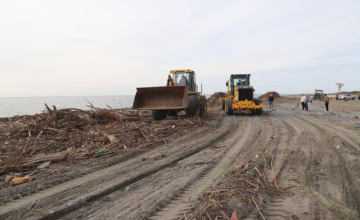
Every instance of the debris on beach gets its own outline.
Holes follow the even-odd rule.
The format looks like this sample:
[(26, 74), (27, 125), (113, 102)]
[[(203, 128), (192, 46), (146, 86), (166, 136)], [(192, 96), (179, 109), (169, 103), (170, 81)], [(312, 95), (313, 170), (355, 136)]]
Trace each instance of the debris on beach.
[(103, 109), (97, 108), (91, 105), (91, 110), (84, 110), (72, 108), (62, 109), (58, 110), (54, 105), (51, 109), (47, 104), (45, 113), (29, 116), (14, 116), (9, 120), (0, 118), (0, 176), (11, 173), (35, 170), (38, 166), (47, 162), (55, 163), (76, 164), (82, 161), (88, 164), (114, 156), (126, 154), (139, 149), (166, 143), (172, 139), (189, 133), (197, 128), (207, 126), (209, 121), (215, 118), (209, 113), (200, 118), (180, 116), (170, 117), (166, 120), (158, 121), (154, 121), (151, 116), (151, 112), (146, 111), (144, 114), (139, 111), (134, 112), (130, 109), (112, 109), (109, 105), (109, 109)]
[[(216, 219), (217, 217), (221, 217), (221, 219), (234, 219), (238, 218), (242, 219), (246, 217), (255, 210), (263, 217), (261, 209), (265, 197), (270, 194), (276, 195), (296, 186), (294, 185), (283, 187), (278, 186), (273, 165), (274, 154), (272, 157), (266, 150), (256, 156), (255, 158), (237, 166), (234, 165), (232, 169), (226, 173), (224, 177), (213, 184), (211, 188), (201, 194), (196, 205), (185, 214), (187, 220), (203, 219)], [(270, 174), (271, 178), (267, 178)], [(233, 214), (237, 212), (237, 216)]]
[(220, 97), (226, 97), (226, 93), (222, 92), (217, 92), (215, 93), (208, 98), (207, 101), (209, 107), (218, 106), (220, 105), (219, 100)]
[(275, 91), (272, 91), (268, 92), (258, 97), (261, 99), (268, 98), (270, 94), (272, 94), (274, 98), (280, 98), (281, 97), (280, 94)]

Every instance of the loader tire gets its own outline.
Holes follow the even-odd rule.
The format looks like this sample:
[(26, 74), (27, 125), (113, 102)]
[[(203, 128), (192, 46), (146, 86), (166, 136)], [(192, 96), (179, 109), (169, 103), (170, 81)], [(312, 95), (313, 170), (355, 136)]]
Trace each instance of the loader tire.
[(177, 112), (174, 110), (169, 110), (167, 114), (169, 116), (177, 116)]
[(200, 99), (200, 116), (203, 116), (207, 111), (207, 101), (205, 96), (201, 96)]
[(153, 119), (156, 120), (162, 120), (166, 119), (167, 115), (167, 111), (165, 110), (153, 110), (152, 113)]
[(263, 111), (263, 109), (257, 109), (256, 111), (255, 109), (255, 114), (258, 115), (262, 115)]
[(199, 106), (198, 99), (197, 95), (190, 95), (189, 98), (189, 104), (187, 109), (186, 110), (186, 115), (189, 116), (194, 116), (198, 114), (199, 112)]
[(227, 105), (227, 109), (226, 114), (229, 115), (233, 115), (233, 100), (231, 99), (227, 99), (229, 100), (226, 100)]
[[(255, 112), (256, 115), (261, 115), (263, 113), (263, 109), (256, 109)], [(256, 106), (261, 104), (262, 102), (262, 100), (258, 99), (253, 100), (255, 101), (255, 104)]]
[(224, 110), (225, 110), (226, 99), (225, 101), (225, 99), (221, 99), (221, 109)]

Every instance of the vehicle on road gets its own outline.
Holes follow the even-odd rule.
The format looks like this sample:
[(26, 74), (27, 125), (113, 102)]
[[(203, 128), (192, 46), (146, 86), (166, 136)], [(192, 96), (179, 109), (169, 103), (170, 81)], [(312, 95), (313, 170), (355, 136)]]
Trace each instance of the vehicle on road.
[(184, 110), (188, 116), (196, 116), (194, 115), (202, 116), (207, 110), (207, 101), (205, 95), (201, 95), (202, 91), (198, 93), (198, 87), (196, 83), (196, 75), (194, 71), (189, 69), (181, 69), (179, 70), (172, 70), (168, 76), (167, 85), (160, 87), (153, 87), (137, 88), (137, 92), (135, 96), (132, 109), (137, 110), (152, 110), (152, 113), (154, 120), (161, 120), (166, 119), (167, 116), (176, 116), (178, 112)]
[(341, 95), (339, 96), (339, 100), (353, 100), (358, 99), (358, 96), (350, 94), (344, 94), (346, 95)]
[(254, 98), (254, 94), (255, 90), (250, 84), (250, 78), (251, 74), (234, 74), (230, 76), (230, 80), (225, 84), (228, 88), (228, 96), (220, 99), (223, 111), (224, 109), (228, 115), (232, 115), (236, 112), (246, 111), (254, 114), (261, 115), (263, 110), (262, 100)]

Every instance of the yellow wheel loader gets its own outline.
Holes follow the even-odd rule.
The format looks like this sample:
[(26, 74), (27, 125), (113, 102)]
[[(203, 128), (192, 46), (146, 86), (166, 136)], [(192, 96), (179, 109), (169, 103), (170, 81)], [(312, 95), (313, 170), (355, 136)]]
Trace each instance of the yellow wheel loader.
[(172, 70), (168, 76), (167, 85), (160, 87), (149, 87), (137, 88), (137, 92), (135, 96), (132, 109), (137, 110), (152, 110), (152, 115), (155, 120), (161, 120), (166, 119), (167, 115), (172, 116), (177, 115), (178, 112), (184, 110), (188, 116), (196, 116), (194, 115), (202, 116), (207, 110), (207, 101), (205, 96), (198, 92), (198, 87), (196, 83), (196, 75), (194, 71), (189, 69), (183, 69), (179, 70)]
[(225, 84), (228, 88), (228, 96), (220, 99), (222, 105), (222, 109), (225, 110), (227, 115), (232, 115), (236, 112), (246, 111), (258, 115), (262, 115), (263, 109), (262, 100), (254, 98), (254, 94), (255, 90), (250, 84), (250, 74), (235, 74), (230, 76), (230, 80)]

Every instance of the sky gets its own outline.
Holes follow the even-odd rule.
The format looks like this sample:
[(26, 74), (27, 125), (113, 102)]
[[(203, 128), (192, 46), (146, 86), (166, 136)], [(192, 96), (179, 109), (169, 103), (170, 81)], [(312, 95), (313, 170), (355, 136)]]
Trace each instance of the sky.
[(322, 89), (326, 92), (333, 92), (337, 90), (335, 83), (344, 83), (343, 91), (360, 90), (360, 1), (305, 0), (263, 1), (251, 0), (247, 1), (187, 0), (138, 0), (134, 1), (110, 0), (99, 1), (89, 0), (54, 1), (42, 0), (23, 1), (13, 0), (0, 0), (0, 97), (64, 96), (117, 95), (134, 95), (137, 87), (165, 86), (169, 71), (173, 69), (193, 69), (197, 75), (197, 84), (203, 83), (203, 92), (207, 94), (226, 90), (225, 83), (231, 74), (251, 74), (251, 82), (259, 95), (272, 90), (284, 94), (313, 93), (315, 89)]

